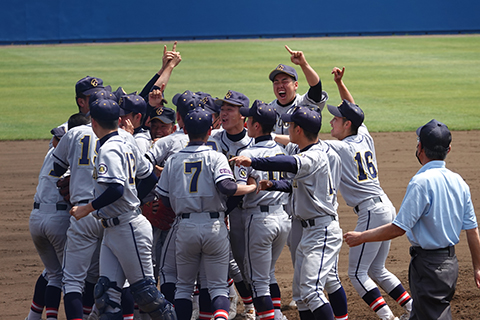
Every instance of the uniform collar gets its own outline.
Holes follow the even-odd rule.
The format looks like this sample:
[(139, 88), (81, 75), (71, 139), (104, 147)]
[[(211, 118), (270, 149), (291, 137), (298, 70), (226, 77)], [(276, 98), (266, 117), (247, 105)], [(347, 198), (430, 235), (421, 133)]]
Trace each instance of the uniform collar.
[(226, 132), (228, 139), (235, 142), (239, 141), (244, 138), (246, 134), (246, 130), (244, 128), (239, 134), (231, 135)]
[(108, 139), (117, 135), (119, 135), (118, 130), (113, 132), (112, 132), (106, 135), (99, 140), (100, 142), (100, 146), (102, 146)]
[(258, 142), (273, 140), (271, 135), (269, 133), (268, 135), (260, 136), (256, 138), (255, 139), (255, 144), (260, 143)]

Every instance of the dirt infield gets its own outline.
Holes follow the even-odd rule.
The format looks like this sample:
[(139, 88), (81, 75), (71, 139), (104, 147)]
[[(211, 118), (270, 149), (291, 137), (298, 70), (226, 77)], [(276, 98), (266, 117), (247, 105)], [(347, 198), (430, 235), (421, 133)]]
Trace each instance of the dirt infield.
[[(0, 203), (2, 208), (0, 218), (0, 314), (2, 319), (24, 319), (28, 312), (36, 279), (44, 268), (30, 237), (28, 223), (39, 173), (49, 141), (39, 140), (37, 141), (0, 141), (0, 158), (2, 165), (0, 176)], [(414, 132), (405, 133), (372, 133), (375, 140), (381, 185), (398, 210), (400, 206), (408, 182), (420, 167), (414, 155), (416, 141)], [(447, 167), (462, 175), (471, 188), (472, 197), (478, 217), (480, 212), (480, 179), (477, 161), (480, 157), (480, 130), (479, 131), (453, 132), (452, 152), (447, 158)], [(453, 319), (480, 319), (480, 291), (474, 285), (470, 255), (464, 232), (456, 249), (460, 267), (457, 289), (453, 304)], [(347, 275), (348, 259), (348, 247), (344, 244), (339, 263), (340, 275), (348, 297), (350, 319), (378, 319), (375, 315), (360, 298), (351, 285)], [(391, 249), (387, 261), (387, 268), (399, 277), (408, 290), (409, 243), (405, 236), (392, 241)], [(299, 319), (297, 311), (286, 308), (291, 299), (291, 284), (293, 270), (287, 246), (277, 264), (277, 277), (282, 293), (282, 305), (289, 320)], [(353, 230), (356, 223), (356, 217), (340, 198), (340, 222), (343, 232)], [(396, 315), (401, 315), (402, 309), (388, 296), (384, 297)], [(59, 319), (66, 319), (62, 306), (59, 313)], [(329, 135), (322, 135), (321, 139), (330, 139)]]

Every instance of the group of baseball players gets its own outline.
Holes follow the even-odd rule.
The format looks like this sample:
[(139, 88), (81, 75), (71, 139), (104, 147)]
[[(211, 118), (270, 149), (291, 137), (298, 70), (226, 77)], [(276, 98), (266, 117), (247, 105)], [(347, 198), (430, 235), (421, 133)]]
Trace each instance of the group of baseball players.
[[(322, 122), (322, 112), (328, 99), (319, 76), (308, 63), (303, 52), (286, 48), (293, 64), (300, 66), (310, 88), (304, 95), (297, 94), (298, 75), (294, 67), (279, 64), (269, 75), (276, 98), (272, 103), (249, 99), (245, 94), (230, 89), (222, 98), (213, 98), (209, 93), (186, 90), (171, 99), (177, 110), (166, 107), (163, 92), (173, 70), (182, 60), (175, 43), (171, 52), (164, 49), (162, 67), (140, 93), (127, 94), (121, 87), (114, 91), (99, 78), (87, 76), (76, 83), (76, 100), (80, 112), (72, 116), (67, 123), (52, 130), (53, 138), (41, 171), (30, 222), (32, 238), (46, 269), (38, 278), (28, 320), (39, 320), (45, 307), (47, 319), (56, 319), (62, 292), (67, 320), (91, 319), (232, 320), (236, 315), (237, 291), (244, 305), (244, 317), (248, 320), (285, 320), (281, 310), (281, 293), (275, 277), (275, 265), (285, 245), (289, 246), (294, 268), (292, 294), (301, 320), (348, 319), (347, 298), (338, 274), (338, 259), (343, 240), (338, 213), (338, 190), (358, 217), (355, 231), (359, 233), (393, 223), (397, 212), (380, 185), (374, 142), (364, 123), (364, 114), (342, 81), (345, 69), (334, 68), (332, 72), (342, 100), (338, 106), (329, 105), (331, 134), (336, 140), (320, 140), (318, 136)], [(348, 275), (356, 291), (381, 320), (419, 319), (415, 302), (398, 279), (384, 267), (391, 240), (372, 241), (350, 247)], [(395, 316), (383, 298), (379, 286), (405, 310), (399, 318)], [(476, 220), (462, 229), (476, 228)]]

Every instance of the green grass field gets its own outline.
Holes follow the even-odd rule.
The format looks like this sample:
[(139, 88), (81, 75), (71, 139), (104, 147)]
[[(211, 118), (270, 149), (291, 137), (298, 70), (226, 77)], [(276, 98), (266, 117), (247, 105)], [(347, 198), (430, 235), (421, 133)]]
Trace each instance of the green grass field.
[[(170, 101), (174, 94), (187, 90), (208, 92), (213, 96), (223, 97), (229, 89), (245, 93), (252, 102), (256, 99), (270, 101), (275, 98), (267, 74), (280, 63), (291, 64), (289, 54), (284, 48), (285, 43), (295, 50), (302, 50), (309, 62), (321, 77), (324, 89), (330, 96), (328, 103), (336, 105), (340, 102), (331, 71), (334, 66), (346, 67), (344, 81), (366, 115), (365, 122), (371, 131), (411, 131), (433, 118), (445, 122), (452, 130), (467, 130), (480, 129), (480, 35), (461, 36), (342, 38), (327, 38), (224, 41), (185, 41), (178, 44), (177, 49), (182, 54), (182, 62), (174, 71), (166, 90), (166, 98)], [(2, 117), (0, 124), (0, 140), (50, 138), (50, 129), (66, 121), (70, 115), (78, 111), (74, 99), (74, 86), (77, 80), (87, 75), (100, 77), (115, 90), (120, 85), (129, 93), (141, 89), (160, 67), (164, 44), (171, 48), (172, 43), (123, 43), (119, 44), (91, 44), (0, 47), (0, 110)], [(299, 94), (309, 89), (299, 66)], [(330, 113), (324, 112), (322, 132), (329, 132)]]

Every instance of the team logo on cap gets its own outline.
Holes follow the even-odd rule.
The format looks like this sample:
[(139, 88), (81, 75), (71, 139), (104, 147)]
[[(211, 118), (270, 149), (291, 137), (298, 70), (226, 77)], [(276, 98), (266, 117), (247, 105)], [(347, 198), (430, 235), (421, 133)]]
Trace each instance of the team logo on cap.
[(285, 66), (281, 64), (279, 64), (276, 69), (276, 70), (283, 71)]
[(232, 93), (230, 89), (225, 96), (225, 99), (229, 99), (232, 95)]
[(93, 87), (97, 87), (98, 85), (98, 80), (94, 78), (91, 80), (91, 84)]
[(160, 116), (163, 112), (163, 108), (159, 108), (155, 109), (155, 111), (156, 115), (157, 113), (157, 116)]

